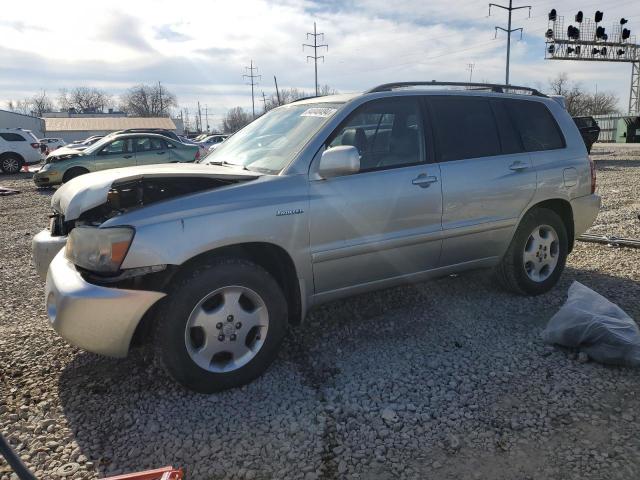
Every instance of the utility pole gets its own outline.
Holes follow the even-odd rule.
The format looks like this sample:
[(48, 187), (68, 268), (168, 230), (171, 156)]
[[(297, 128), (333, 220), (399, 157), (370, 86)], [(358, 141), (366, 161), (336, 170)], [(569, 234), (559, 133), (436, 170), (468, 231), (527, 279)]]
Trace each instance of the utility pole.
[(254, 69), (257, 73), (257, 67), (253, 67), (253, 62), (251, 59), (250, 66), (244, 68), (250, 73), (243, 74), (243, 78), (249, 79), (251, 87), (252, 105), (252, 111), (253, 119), (255, 119), (255, 105), (254, 92), (254, 88), (257, 84), (256, 79), (260, 79), (261, 75), (254, 74)]
[(161, 83), (162, 82), (158, 81), (159, 93), (159, 100), (160, 108), (159, 115), (162, 116), (163, 116), (163, 107), (162, 88)]
[(506, 77), (505, 84), (509, 86), (509, 78), (510, 56), (511, 33), (516, 31), (520, 31), (522, 39), (522, 34), (523, 30), (521, 27), (519, 28), (512, 29), (512, 11), (527, 8), (529, 9), (529, 19), (530, 17), (531, 6), (526, 6), (512, 7), (512, 0), (509, 0), (509, 6), (507, 7), (502, 5), (491, 3), (489, 5), (489, 17), (490, 15), (491, 7), (494, 6), (508, 11), (508, 24), (507, 29), (497, 26), (495, 28), (495, 34), (497, 38), (497, 31), (501, 30), (507, 33), (507, 43), (506, 66)]
[(198, 109), (199, 128), (199, 133), (202, 133), (202, 114), (199, 100), (197, 103)]
[(274, 80), (276, 92), (278, 104), (279, 107), (281, 104), (281, 100), (278, 87), (277, 80), (276, 76), (274, 74)]
[(467, 69), (470, 73), (469, 74), (469, 83), (473, 82), (472, 81), (473, 70), (475, 65), (474, 63), (470, 63), (468, 64), (467, 65)]
[(262, 95), (263, 107), (264, 113), (266, 113), (266, 99), (264, 91), (262, 91)]
[(303, 44), (303, 52), (305, 46), (308, 47), (313, 48), (314, 54), (307, 56), (307, 63), (310, 59), (314, 59), (315, 77), (315, 95), (318, 96), (319, 94), (318, 78), (317, 67), (318, 60), (322, 59), (324, 63), (324, 56), (318, 56), (318, 49), (326, 48), (328, 52), (328, 44), (318, 44), (318, 40), (320, 36), (321, 41), (324, 41), (324, 33), (317, 33), (316, 28), (316, 24), (314, 21), (314, 28), (313, 33), (307, 33), (306, 35), (307, 41), (311, 37), (313, 37), (313, 44)]

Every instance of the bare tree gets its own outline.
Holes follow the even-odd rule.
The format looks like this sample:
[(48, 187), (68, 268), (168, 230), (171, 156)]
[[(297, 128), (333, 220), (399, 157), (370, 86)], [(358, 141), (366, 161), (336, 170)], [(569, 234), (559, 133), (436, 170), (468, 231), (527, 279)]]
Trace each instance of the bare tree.
[(584, 90), (581, 84), (571, 82), (567, 74), (563, 72), (549, 80), (549, 93), (564, 96), (567, 109), (571, 116), (597, 115), (618, 113), (617, 103), (619, 99), (614, 93), (608, 92), (601, 92), (591, 93)]
[(589, 101), (586, 110), (588, 115), (607, 115), (619, 113), (618, 104), (620, 99), (613, 92), (598, 92), (593, 94), (589, 95)]
[(229, 110), (226, 115), (223, 119), (220, 129), (225, 133), (234, 133), (242, 128), (251, 122), (252, 118), (250, 113), (245, 111), (240, 107), (236, 107)]
[(6, 105), (8, 110), (17, 113), (27, 115), (31, 114), (29, 102), (25, 99), (26, 100), (19, 100), (17, 101), (9, 100)]
[(55, 107), (53, 101), (49, 98), (44, 90), (39, 93), (34, 95), (31, 99), (31, 110), (34, 115), (41, 116), (45, 113), (53, 111)]
[(7, 109), (14, 112), (27, 115), (42, 116), (43, 113), (49, 112), (54, 110), (54, 104), (47, 96), (45, 90), (40, 93), (36, 94), (31, 97), (16, 101), (10, 100), (7, 103)]
[(172, 108), (177, 108), (177, 100), (175, 95), (167, 90), (159, 84), (155, 84), (149, 85), (141, 84), (131, 88), (124, 94), (120, 97), (121, 109), (131, 115), (145, 117), (169, 116)]
[(80, 113), (98, 113), (102, 112), (113, 103), (111, 96), (104, 91), (96, 88), (84, 87), (75, 87), (69, 91), (66, 89), (62, 89), (58, 98), (58, 102), (61, 109), (66, 110), (74, 109)]

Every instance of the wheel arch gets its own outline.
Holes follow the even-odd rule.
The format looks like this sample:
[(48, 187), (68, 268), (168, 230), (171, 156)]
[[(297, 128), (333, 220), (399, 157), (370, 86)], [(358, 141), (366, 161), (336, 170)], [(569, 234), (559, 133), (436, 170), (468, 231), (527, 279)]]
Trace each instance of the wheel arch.
[(1, 160), (8, 157), (17, 157), (24, 165), (25, 160), (24, 156), (17, 152), (12, 151), (8, 151), (1, 154), (0, 155), (0, 160)]
[(523, 216), (534, 209), (541, 208), (545, 208), (553, 211), (560, 216), (565, 226), (567, 232), (568, 248), (568, 253), (571, 253), (574, 245), (575, 237), (575, 232), (573, 212), (570, 202), (564, 199), (557, 198), (553, 199), (548, 199), (537, 203), (533, 205), (525, 212)]
[[(168, 276), (164, 277), (161, 283), (166, 287), (181, 273), (197, 266), (213, 262), (221, 258), (236, 258), (248, 260), (260, 266), (273, 276), (280, 287), (287, 301), (288, 313), (288, 322), (293, 325), (301, 324), (303, 313), (303, 300), (298, 281), (297, 271), (292, 258), (284, 248), (268, 242), (248, 242), (219, 247), (199, 254), (187, 260), (180, 265), (167, 271)], [(149, 338), (152, 331), (157, 308), (161, 308), (164, 298), (148, 311), (139, 323), (133, 336), (135, 343), (143, 343)]]
[(71, 172), (76, 171), (80, 171), (84, 172), (81, 174), (91, 173), (91, 170), (90, 170), (86, 167), (79, 165), (74, 165), (72, 166), (71, 166), (65, 170), (62, 179), (63, 183), (70, 180), (69, 179), (68, 177), (65, 181), (65, 177)]

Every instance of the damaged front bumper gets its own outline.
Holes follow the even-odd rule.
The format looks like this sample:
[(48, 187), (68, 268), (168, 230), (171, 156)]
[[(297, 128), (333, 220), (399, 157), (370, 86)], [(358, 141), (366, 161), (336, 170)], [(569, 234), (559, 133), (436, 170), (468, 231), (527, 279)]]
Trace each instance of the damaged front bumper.
[(103, 355), (115, 357), (126, 357), (132, 338), (138, 324), (148, 310), (166, 294), (160, 292), (112, 288), (95, 285), (86, 281), (71, 262), (65, 256), (61, 250), (54, 258), (49, 267), (46, 281), (45, 294), (47, 314), (51, 325), (68, 342), (85, 350)]
[(38, 274), (42, 280), (46, 279), (48, 269), (51, 262), (56, 255), (66, 246), (67, 236), (52, 236), (50, 230), (43, 230), (34, 237), (32, 241), (32, 260)]

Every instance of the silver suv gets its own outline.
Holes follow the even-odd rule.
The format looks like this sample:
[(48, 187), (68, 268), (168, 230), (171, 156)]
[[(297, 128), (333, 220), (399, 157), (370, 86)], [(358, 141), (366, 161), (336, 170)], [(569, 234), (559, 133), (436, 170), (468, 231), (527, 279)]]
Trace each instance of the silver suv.
[(362, 94), (331, 96), (303, 100), (274, 109), (231, 137), (201, 163), (123, 168), (88, 174), (64, 185), (53, 195), (51, 227), (34, 237), (34, 260), (41, 273), (46, 273), (46, 306), (51, 325), (70, 343), (104, 355), (123, 357), (135, 341), (153, 341), (157, 355), (170, 374), (183, 385), (205, 393), (243, 385), (260, 375), (276, 357), (288, 324), (300, 324), (310, 307), (345, 296), (481, 267), (493, 267), (499, 284), (517, 294), (536, 295), (550, 290), (559, 279), (576, 237), (592, 225), (601, 203), (595, 192), (595, 172), (577, 127), (559, 102), (528, 88), (465, 84), (462, 89), (433, 82), (425, 84), (387, 84)]

